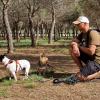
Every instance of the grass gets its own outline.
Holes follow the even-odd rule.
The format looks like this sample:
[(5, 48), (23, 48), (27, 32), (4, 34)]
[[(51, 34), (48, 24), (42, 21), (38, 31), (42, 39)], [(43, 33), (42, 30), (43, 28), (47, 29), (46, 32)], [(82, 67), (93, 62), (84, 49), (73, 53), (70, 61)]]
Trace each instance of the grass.
[(12, 80), (4, 80), (2, 84), (4, 86), (10, 86), (15, 82)]
[(7, 97), (9, 93), (8, 88), (10, 88), (10, 86), (14, 86), (15, 84), (15, 87), (17, 83), (19, 86), (22, 86), (27, 89), (33, 89), (38, 86), (39, 86), (39, 81), (40, 81), (44, 78), (41, 76), (35, 75), (31, 75), (29, 79), (23, 80), (18, 80), (16, 83), (14, 80), (10, 80), (4, 79), (0, 84), (0, 97)]
[[(32, 100), (54, 100), (52, 99), (60, 100), (64, 100), (64, 98), (70, 100), (68, 99), (78, 100), (76, 99), (82, 100), (80, 99), (84, 100), (88, 99), (89, 100), (94, 99), (98, 100), (100, 92), (99, 89), (99, 80), (97, 84), (97, 81), (93, 82), (79, 83), (75, 85), (67, 85), (63, 84), (59, 85), (53, 85), (52, 83), (52, 79), (49, 79), (51, 81), (49, 81), (48, 82), (48, 78), (45, 78), (41, 76), (35, 74), (35, 70), (34, 72), (32, 68), (31, 72), (32, 71), (29, 75), (30, 75), (30, 78), (25, 80), (19, 80), (16, 82), (12, 81), (14, 80), (10, 81), (7, 79), (9, 78), (5, 79), (5, 77), (2, 81), (0, 78), (0, 99), (5, 100), (7, 99), (12, 100), (19, 99), (19, 100), (23, 99), (28, 100), (34, 99)], [(16, 48), (16, 49), (15, 54), (17, 55), (13, 55), (17, 60), (17, 57), (22, 58), (22, 57), (24, 53), (27, 58), (28, 56), (29, 58), (29, 60), (33, 62), (33, 61), (35, 62), (36, 61), (32, 55), (33, 54), (31, 53), (37, 54), (39, 52), (34, 52), (34, 50), (38, 50), (45, 49), (46, 53), (48, 53), (50, 56), (51, 57), (52, 55), (49, 54), (53, 53), (54, 54), (53, 56), (56, 56), (56, 54), (63, 54), (61, 53), (66, 52), (65, 55), (67, 55), (67, 51), (65, 50), (69, 49), (67, 47), (61, 48), (42, 48), (44, 47), (40, 48), (36, 48), (35, 49), (31, 48)], [(67, 71), (67, 65), (64, 64), (69, 64), (70, 69), (71, 68), (70, 70), (68, 69), (69, 72), (73, 70), (73, 66), (70, 65), (71, 64), (72, 64), (70, 56), (68, 55), (66, 59), (66, 57), (62, 59), (58, 58), (57, 59), (53, 58), (52, 59), (51, 61), (57, 61), (58, 65), (56, 66), (59, 68), (55, 68), (54, 71), (55, 71), (54, 75), (56, 79), (56, 74), (58, 79), (60, 77), (66, 77), (64, 76), (68, 73), (64, 73)], [(1, 71), (1, 77), (3, 77), (5, 73), (5, 72), (2, 73), (3, 70), (0, 69)], [(23, 54), (20, 54), (21, 55), (16, 54), (16, 53), (20, 53), (18, 52), (23, 52)], [(1, 48), (0, 51), (2, 53), (4, 49)], [(26, 50), (28, 51), (28, 55), (29, 53), (30, 55), (31, 56), (27, 55)], [(61, 68), (60, 65), (58, 64), (62, 64)], [(64, 62), (62, 61), (65, 60)], [(58, 73), (61, 72), (63, 73)], [(34, 65), (33, 67), (35, 67)], [(66, 70), (65, 68), (66, 66)], [(32, 53), (31, 52), (32, 50)], [(37, 58), (37, 55), (36, 56)], [(59, 58), (59, 55), (58, 56)]]
[(28, 83), (24, 85), (25, 88), (32, 89), (38, 86), (38, 83), (34, 82), (30, 83)]
[(14, 42), (14, 46), (30, 46), (31, 44), (31, 40), (29, 39), (21, 39), (19, 42), (15, 41)]
[(30, 76), (35, 78), (34, 79), (35, 81), (39, 81), (43, 80), (43, 76), (34, 75)]
[[(21, 39), (18, 43), (15, 39), (14, 42), (14, 46), (17, 47), (22, 47), (31, 46), (31, 42), (30, 38), (26, 38), (28, 39)], [(65, 45), (65, 46), (69, 44), (70, 40), (71, 39), (61, 39), (55, 42), (53, 41), (52, 45)], [(42, 39), (40, 38), (37, 43), (37, 47), (39, 45), (50, 45), (52, 44), (48, 44), (48, 40), (46, 39)], [(5, 40), (0, 40), (0, 47), (7, 47), (7, 41)]]
[(40, 84), (38, 82), (43, 80), (43, 78), (44, 77), (40, 76), (34, 74), (30, 76), (30, 78), (19, 82), (21, 83), (19, 84), (24, 84), (24, 87), (30, 89), (32, 89), (38, 86)]
[(0, 84), (0, 97), (7, 97), (8, 93), (7, 92), (8, 88), (13, 84), (13, 81), (5, 80), (3, 80)]
[(12, 86), (16, 84), (21, 85), (23, 84), (23, 87), (30, 89), (32, 89), (38, 86), (39, 81), (42, 81), (43, 79), (43, 77), (35, 74), (33, 74), (27, 79), (23, 80), (19, 80), (16, 82), (13, 80), (9, 80), (5, 78), (1, 79), (2, 80), (0, 84), (0, 96), (6, 96), (7, 92), (6, 94), (8, 87)]
[(2, 87), (1, 89), (0, 87), (0, 97), (6, 97), (7, 95), (7, 88)]

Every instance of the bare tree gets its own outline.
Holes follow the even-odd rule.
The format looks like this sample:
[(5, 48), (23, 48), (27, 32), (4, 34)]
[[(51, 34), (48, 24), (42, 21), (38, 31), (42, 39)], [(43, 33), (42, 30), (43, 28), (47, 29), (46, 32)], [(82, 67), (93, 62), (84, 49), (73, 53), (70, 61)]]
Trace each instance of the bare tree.
[(33, 18), (35, 15), (35, 14), (39, 9), (39, 7), (37, 3), (37, 0), (26, 0), (26, 2), (24, 2), (24, 3), (28, 10), (28, 18), (29, 24), (29, 28), (31, 39), (32, 43), (31, 41), (31, 46), (34, 47), (36, 46), (35, 36), (33, 22)]
[(52, 5), (52, 24), (50, 33), (49, 42), (51, 45), (52, 43), (53, 37), (55, 25), (56, 21), (55, 16), (55, 9), (53, 3)]
[(1, 1), (3, 5), (3, 11), (2, 9), (3, 15), (3, 19), (5, 28), (7, 33), (7, 37), (8, 49), (8, 53), (13, 53), (14, 48), (13, 45), (12, 32), (11, 28), (10, 27), (8, 16), (8, 10), (11, 0), (1, 0)]

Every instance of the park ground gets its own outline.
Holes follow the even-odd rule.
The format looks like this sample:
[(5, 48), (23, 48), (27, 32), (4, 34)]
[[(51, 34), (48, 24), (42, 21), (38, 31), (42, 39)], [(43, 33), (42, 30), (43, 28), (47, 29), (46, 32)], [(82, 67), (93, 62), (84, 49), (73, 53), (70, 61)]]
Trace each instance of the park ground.
[[(7, 77), (8, 75), (8, 74), (5, 67), (4, 67), (2, 63), (0, 63), (0, 100), (99, 100), (100, 96), (100, 80), (98, 79), (93, 80), (89, 82), (80, 82), (74, 85), (65, 84), (63, 83), (55, 85), (52, 82), (53, 79), (59, 77), (64, 77), (69, 74), (76, 73), (78, 70), (78, 68), (73, 61), (69, 54), (68, 47), (58, 46), (53, 46), (47, 47), (49, 46), (43, 46), (45, 47), (40, 47), (32, 48), (28, 47), (22, 48), (16, 48), (13, 54), (8, 55), (9, 58), (17, 60), (18, 59), (26, 59), (30, 61), (31, 65), (30, 75), (30, 79), (25, 80), (21, 80), (22, 74), (18, 76), (19, 78), (18, 82), (13, 81), (15, 80), (9, 81)], [(54, 67), (53, 68), (54, 73), (48, 74), (47, 77), (40, 76), (36, 74), (37, 63), (39, 58), (39, 53), (42, 53), (40, 52), (45, 52), (49, 59), (50, 64)], [(6, 49), (5, 48), (1, 48), (0, 50), (0, 54), (2, 54), (6, 53)]]

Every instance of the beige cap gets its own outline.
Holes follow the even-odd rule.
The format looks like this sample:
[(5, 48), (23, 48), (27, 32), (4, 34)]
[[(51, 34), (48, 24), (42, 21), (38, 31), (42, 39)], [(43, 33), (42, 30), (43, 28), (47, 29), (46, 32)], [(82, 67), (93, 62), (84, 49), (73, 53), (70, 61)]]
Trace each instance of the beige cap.
[(89, 23), (89, 19), (88, 18), (84, 16), (80, 16), (77, 20), (72, 23), (74, 24), (85, 23)]

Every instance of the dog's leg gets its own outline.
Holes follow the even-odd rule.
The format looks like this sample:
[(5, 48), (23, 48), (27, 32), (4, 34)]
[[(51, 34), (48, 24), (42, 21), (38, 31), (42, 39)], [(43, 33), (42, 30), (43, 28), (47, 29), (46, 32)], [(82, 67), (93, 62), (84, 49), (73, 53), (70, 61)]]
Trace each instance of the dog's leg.
[(23, 79), (27, 79), (28, 78), (29, 70), (31, 68), (26, 68), (25, 71), (25, 78)]
[(8, 75), (9, 73), (9, 80), (11, 80), (11, 76), (12, 76), (10, 71), (9, 70), (8, 68), (7, 70)]
[(9, 80), (11, 80), (11, 73), (9, 73), (10, 77), (9, 75)]
[(25, 72), (25, 76), (27, 76), (28, 78), (29, 69), (26, 68)]
[(14, 76), (15, 81), (17, 81), (16, 73), (14, 72), (12, 72), (13, 78)]

